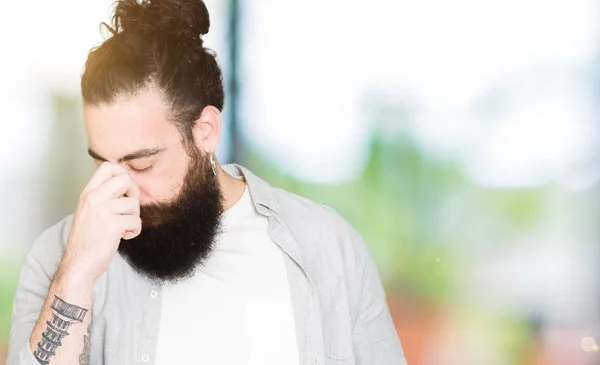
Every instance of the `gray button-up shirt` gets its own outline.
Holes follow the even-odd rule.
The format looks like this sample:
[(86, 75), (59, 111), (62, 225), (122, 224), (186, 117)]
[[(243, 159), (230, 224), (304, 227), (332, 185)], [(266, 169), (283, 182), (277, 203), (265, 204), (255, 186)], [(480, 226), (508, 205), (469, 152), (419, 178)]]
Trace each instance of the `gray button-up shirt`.
[[(225, 165), (225, 171), (246, 180), (254, 205), (259, 213), (268, 217), (268, 234), (284, 253), (293, 307), (301, 365), (317, 364), (405, 365), (406, 361), (386, 303), (385, 294), (375, 265), (361, 237), (347, 222), (331, 209), (285, 191), (274, 188), (239, 165)], [(94, 290), (90, 352), (92, 364), (150, 364), (154, 363), (161, 311), (161, 287), (135, 272), (118, 254), (106, 272), (97, 280)], [(14, 303), (8, 360), (7, 365), (37, 365), (28, 344), (30, 334), (38, 318), (53, 276), (66, 246), (72, 220), (71, 215), (43, 233), (34, 243), (23, 264)]]

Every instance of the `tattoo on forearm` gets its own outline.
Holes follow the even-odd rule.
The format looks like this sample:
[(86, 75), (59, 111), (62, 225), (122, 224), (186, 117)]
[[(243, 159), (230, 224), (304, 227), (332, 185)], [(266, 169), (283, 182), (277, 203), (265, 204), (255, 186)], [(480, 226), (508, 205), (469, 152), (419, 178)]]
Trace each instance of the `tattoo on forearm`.
[(52, 303), (50, 307), (52, 311), (52, 319), (46, 322), (47, 326), (45, 331), (42, 335), (42, 339), (37, 345), (37, 349), (34, 353), (35, 357), (40, 364), (46, 365), (50, 362), (50, 358), (55, 355), (56, 349), (62, 345), (62, 339), (69, 334), (67, 330), (71, 324), (82, 322), (88, 310), (65, 302), (60, 298), (55, 295)]
[(84, 337), (84, 349), (82, 353), (79, 357), (79, 364), (82, 365), (90, 365), (90, 340), (91, 322), (88, 327), (86, 335)]

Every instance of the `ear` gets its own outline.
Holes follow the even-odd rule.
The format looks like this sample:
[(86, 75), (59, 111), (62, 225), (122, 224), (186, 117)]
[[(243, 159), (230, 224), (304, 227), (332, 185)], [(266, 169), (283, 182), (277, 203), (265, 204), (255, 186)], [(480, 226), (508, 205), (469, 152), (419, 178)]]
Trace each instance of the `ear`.
[(194, 139), (197, 147), (206, 153), (212, 153), (216, 150), (220, 136), (221, 128), (221, 113), (216, 107), (208, 105), (204, 108), (199, 118), (194, 125), (193, 130)]

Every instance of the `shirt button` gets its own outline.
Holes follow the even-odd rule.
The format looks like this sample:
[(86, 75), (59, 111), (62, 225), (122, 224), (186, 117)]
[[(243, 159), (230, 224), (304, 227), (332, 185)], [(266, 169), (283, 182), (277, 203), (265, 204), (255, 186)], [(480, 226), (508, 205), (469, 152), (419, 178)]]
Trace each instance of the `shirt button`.
[(148, 354), (143, 354), (141, 357), (141, 361), (145, 363), (148, 363), (150, 360), (150, 358)]
[(158, 291), (154, 290), (151, 290), (149, 293), (150, 298), (154, 299), (158, 297)]

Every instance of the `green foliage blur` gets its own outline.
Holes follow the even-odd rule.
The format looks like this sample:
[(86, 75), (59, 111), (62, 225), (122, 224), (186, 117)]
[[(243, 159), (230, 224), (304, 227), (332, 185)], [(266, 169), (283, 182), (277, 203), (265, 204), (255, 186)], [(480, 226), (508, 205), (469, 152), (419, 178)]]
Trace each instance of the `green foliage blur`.
[(8, 250), (2, 250), (0, 253), (0, 351), (6, 345), (9, 335), (12, 306), (12, 302), (16, 288), (19, 272), (19, 264), (13, 259), (11, 259)]
[(248, 153), (248, 164), (253, 171), (274, 185), (334, 208), (362, 234), (378, 265), (385, 286), (392, 291), (438, 305), (444, 304), (459, 279), (462, 264), (461, 257), (454, 255), (455, 246), (468, 244), (477, 238), (470, 234), (472, 225), (491, 241), (518, 235), (539, 221), (543, 214), (545, 190), (498, 190), (478, 188), (468, 181), (455, 161), (439, 161), (427, 155), (409, 138), (404, 135), (391, 140), (377, 133), (372, 139), (369, 159), (362, 173), (350, 181), (337, 185), (320, 185), (304, 182), (287, 175), (256, 153)]

